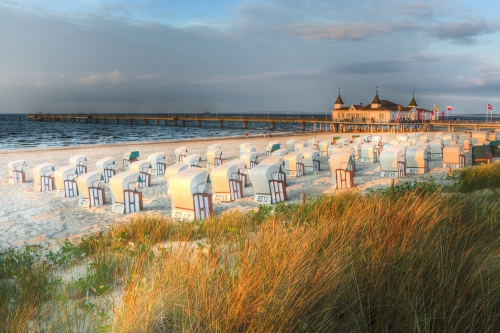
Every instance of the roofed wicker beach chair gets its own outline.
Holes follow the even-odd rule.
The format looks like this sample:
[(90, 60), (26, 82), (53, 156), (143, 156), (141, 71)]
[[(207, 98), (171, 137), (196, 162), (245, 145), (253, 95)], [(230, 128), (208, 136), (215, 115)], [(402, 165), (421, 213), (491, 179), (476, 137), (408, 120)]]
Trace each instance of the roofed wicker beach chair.
[(10, 184), (14, 184), (25, 183), (26, 181), (26, 176), (24, 171), (23, 170), (24, 166), (28, 166), (24, 160), (17, 160), (8, 163), (8, 167), (9, 181)]
[(294, 149), (295, 144), (299, 141), (295, 139), (291, 139), (286, 142), (286, 149), (290, 152), (296, 151)]
[(283, 156), (288, 154), (290, 152), (286, 149), (280, 149), (273, 151), (273, 153), (269, 156)]
[(319, 150), (319, 139), (315, 138), (312, 138), (307, 141), (307, 143), (309, 148)]
[(164, 175), (166, 167), (166, 156), (164, 153), (158, 152), (159, 153), (154, 153), (148, 156), (148, 161), (150, 162), (151, 166), (151, 174), (154, 175)]
[(200, 154), (192, 154), (183, 158), (183, 163), (187, 164), (190, 168), (198, 168), (199, 166), (199, 162), (201, 162), (201, 159)]
[(319, 142), (319, 149), (320, 155), (324, 156), (328, 156), (328, 147), (332, 146), (332, 144), (330, 140), (323, 140)]
[(108, 183), (111, 178), (115, 175), (116, 175), (116, 167), (115, 162), (112, 157), (107, 157), (97, 161), (96, 164), (97, 169), (103, 176), (105, 184), (106, 183)]
[(332, 143), (335, 145), (337, 145), (346, 146), (350, 144), (350, 140), (348, 138), (342, 137), (333, 137)]
[(214, 168), (222, 164), (222, 150), (217, 148), (209, 150), (206, 152), (207, 164), (207, 168)]
[(443, 150), (444, 146), (441, 139), (437, 140), (433, 140), (428, 143), (430, 149), (429, 151), (431, 155), (431, 160), (434, 159), (438, 159), (443, 157)]
[(272, 153), (277, 150), (281, 149), (281, 143), (278, 141), (272, 141), (268, 143), (266, 151), (266, 156), (271, 156)]
[(465, 152), (469, 152), (471, 150), (472, 144), (471, 138), (467, 135), (460, 135), (456, 143), (464, 146), (464, 150)]
[(75, 166), (78, 174), (79, 177), (87, 172), (87, 163), (88, 165), (87, 159), (85, 155), (78, 155), (71, 157), (69, 160), (69, 165)]
[(212, 195), (204, 192), (208, 177), (208, 169), (194, 168), (196, 169), (187, 169), (179, 172), (172, 177), (169, 184), (171, 196), (172, 212), (172, 218), (177, 221), (187, 221), (204, 220), (211, 217), (213, 213), (212, 202)]
[(434, 138), (432, 139), (437, 140), (442, 140), (443, 134), (445, 134), (445, 132), (435, 132), (434, 134)]
[(309, 147), (307, 142), (299, 142), (295, 144), (294, 148), (294, 152), (300, 152), (307, 147)]
[(490, 132), (486, 130), (484, 131), (478, 130), (476, 131), (471, 131), (472, 138), (471, 138), (473, 146), (474, 145), (478, 143), (480, 144), (483, 143), (487, 143), (490, 139)]
[(473, 146), (472, 147), (472, 165), (481, 164), (488, 164), (492, 162), (492, 155), (491, 148), (489, 144), (483, 144), (477, 144)]
[(79, 200), (78, 205), (82, 207), (92, 207), (101, 206), (106, 204), (105, 188), (100, 186), (100, 182), (104, 180), (103, 175), (98, 171), (91, 171), (77, 178), (77, 185), (79, 193)]
[(305, 170), (303, 162), (303, 153), (298, 152), (294, 152), (283, 156), (284, 164), (284, 170), (287, 176), (295, 177), (299, 177), (304, 175)]
[(186, 157), (188, 153), (188, 150), (186, 146), (183, 146), (178, 148), (174, 150), (175, 156), (175, 161), (176, 163), (181, 162), (183, 162), (184, 157)]
[(127, 152), (123, 154), (123, 169), (125, 170), (129, 170), (129, 168), (130, 164), (138, 160), (139, 158), (139, 151), (130, 151), (132, 152)]
[(284, 181), (286, 186), (286, 178), (285, 165), (284, 156), (271, 156), (266, 158), (259, 162), (259, 164), (266, 165), (274, 165), (278, 166), (279, 170), (278, 174), (276, 176), (278, 180), (280, 180)]
[(404, 147), (391, 147), (381, 152), (380, 161), (381, 177), (398, 178), (405, 177), (406, 175), (405, 151)]
[(179, 162), (174, 164), (167, 167), (165, 171), (165, 176), (168, 188), (167, 190), (167, 194), (170, 194), (170, 181), (171, 177), (181, 171), (188, 169), (190, 167), (185, 163)]
[(225, 164), (237, 165), (238, 168), (237, 179), (241, 181), (244, 189), (248, 184), (247, 174), (245, 171), (245, 161), (241, 159), (236, 159), (234, 160), (229, 161)]
[(110, 179), (110, 188), (112, 196), (112, 212), (125, 214), (142, 211), (143, 209), (143, 204), (142, 193), (137, 190), (137, 184), (142, 182), (139, 172), (131, 171), (126, 171), (116, 175)]
[(451, 145), (443, 147), (443, 168), (464, 168), (466, 165), (466, 158), (464, 154), (464, 150), (463, 145), (455, 144), (456, 145)]
[(243, 183), (238, 176), (239, 172), (238, 165), (236, 164), (226, 163), (228, 164), (221, 165), (213, 169), (210, 174), (210, 180), (212, 185), (212, 189), (214, 202), (231, 202), (237, 199), (241, 199), (243, 196)]
[(303, 162), (305, 171), (313, 172), (322, 170), (320, 168), (320, 163), (319, 159), (320, 153), (318, 150), (305, 149), (302, 153), (303, 153), (303, 159), (302, 164)]
[(361, 146), (360, 158), (360, 162), (365, 163), (374, 163), (378, 161), (377, 155), (378, 145), (374, 143), (366, 143)]
[(240, 155), (244, 153), (251, 152), (257, 152), (256, 147), (254, 147), (252, 143), (243, 143), (242, 145), (241, 143), (239, 147), (240, 151)]
[(62, 197), (75, 197), (78, 195), (78, 191), (76, 179), (78, 175), (77, 170), (74, 165), (70, 165), (64, 167), (58, 168), (54, 173), (54, 178), (57, 191), (56, 190), (56, 195)]
[(257, 166), (257, 156), (258, 156), (256, 152), (245, 152), (239, 156), (240, 158), (241, 159), (245, 161), (245, 173), (248, 173), (256, 164)]
[(329, 163), (332, 175), (331, 184), (337, 188), (335, 189), (349, 189), (354, 187), (354, 161), (350, 153), (346, 151), (341, 151), (333, 153), (330, 157)]
[(406, 174), (420, 174), (429, 172), (429, 166), (430, 154), (425, 146), (413, 146), (407, 148), (405, 157), (406, 165)]
[(363, 142), (366, 143), (367, 143), (371, 142), (372, 138), (372, 136), (370, 135), (364, 135), (363, 138)]
[(263, 164), (261, 163), (253, 168), (250, 173), (250, 177), (254, 192), (254, 202), (262, 204), (274, 204), (287, 200), (286, 189), (286, 182), (279, 179), (280, 166), (273, 164)]
[(207, 151), (210, 150), (218, 149), (222, 149), (221, 145), (219, 144), (214, 144), (207, 146)]
[(424, 143), (430, 142), (430, 136), (426, 134), (423, 134), (419, 136), (418, 139), (419, 142), (426, 142)]
[(34, 190), (42, 192), (55, 190), (55, 185), (53, 173), (54, 173), (55, 169), (53, 165), (49, 163), (44, 163), (39, 165), (38, 165), (33, 168), (34, 184)]
[(410, 139), (408, 135), (406, 134), (400, 134), (396, 136), (396, 139), (400, 141), (408, 141)]
[(138, 184), (137, 184), (139, 188), (143, 188), (150, 187), (151, 185), (151, 174), (152, 166), (150, 162), (151, 161), (146, 160), (144, 161), (139, 161), (133, 162), (130, 166), (130, 171), (134, 171), (139, 173), (141, 181), (138, 181)]

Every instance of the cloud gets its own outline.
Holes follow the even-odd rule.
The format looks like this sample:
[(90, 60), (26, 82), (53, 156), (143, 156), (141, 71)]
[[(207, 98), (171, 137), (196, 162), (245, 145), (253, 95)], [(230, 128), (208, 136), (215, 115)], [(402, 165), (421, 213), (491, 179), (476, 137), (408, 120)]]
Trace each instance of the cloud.
[(190, 82), (190, 84), (222, 83), (240, 82), (259, 81), (275, 79), (286, 78), (304, 78), (310, 76), (314, 76), (319, 75), (326, 72), (325, 71), (317, 70), (299, 69), (301, 70), (287, 71), (282, 71), (268, 72), (260, 74), (244, 75), (224, 75), (216, 76), (200, 80)]
[(78, 83), (84, 85), (93, 85), (101, 82), (105, 80), (112, 84), (119, 84), (122, 80), (122, 76), (118, 71), (114, 71), (109, 73), (103, 74), (94, 74), (87, 77), (80, 78), (75, 80)]
[(450, 40), (455, 43), (460, 44), (471, 44), (475, 43), (474, 37), (486, 34), (490, 34), (496, 32), (500, 30), (500, 25), (496, 24), (488, 24), (484, 22), (455, 22), (453, 23), (447, 23), (438, 25), (433, 29), (432, 34), (435, 38), (442, 40)]
[(105, 78), (112, 84), (119, 84), (122, 80), (122, 76), (118, 71), (115, 71), (105, 74)]
[(459, 88), (475, 88), (479, 87), (486, 88), (486, 87), (491, 88), (500, 86), (500, 67), (493, 65), (482, 65), (475, 68), (474, 70), (476, 73), (475, 75), (465, 76), (466, 75), (461, 75), (457, 78), (456, 85)]

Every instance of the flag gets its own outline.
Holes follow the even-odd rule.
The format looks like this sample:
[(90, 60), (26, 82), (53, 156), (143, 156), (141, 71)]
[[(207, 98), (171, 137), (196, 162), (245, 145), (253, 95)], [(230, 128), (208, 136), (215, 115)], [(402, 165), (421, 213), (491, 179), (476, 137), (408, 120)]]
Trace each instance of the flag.
[(23, 162), (23, 166), (27, 166), (26, 162)]
[(421, 111), (419, 108), (418, 113), (418, 120), (421, 120)]
[(453, 110), (451, 106), (447, 105), (447, 109), (448, 111), (452, 111)]
[(439, 113), (439, 109), (435, 103), (434, 106), (434, 111), (436, 111), (437, 115)]
[(398, 112), (402, 111), (401, 110), (401, 106), (399, 102), (398, 104)]
[(488, 110), (492, 110), (493, 108), (491, 104), (487, 104), (487, 108)]
[(442, 119), (443, 120), (444, 120), (445, 114), (444, 110), (443, 109), (441, 117)]

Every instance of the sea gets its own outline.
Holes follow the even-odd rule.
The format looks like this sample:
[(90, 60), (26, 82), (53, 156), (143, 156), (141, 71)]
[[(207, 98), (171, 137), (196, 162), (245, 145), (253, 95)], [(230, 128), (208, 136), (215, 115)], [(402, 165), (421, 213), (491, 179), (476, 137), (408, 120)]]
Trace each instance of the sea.
[[(186, 126), (173, 126), (155, 125), (151, 123), (144, 125), (142, 121), (134, 121), (132, 125), (124, 122), (119, 124), (109, 123), (97, 123), (43, 122), (28, 121), (26, 115), (16, 114), (2, 114), (0, 118), (0, 150), (13, 150), (31, 148), (42, 148), (62, 146), (73, 146), (97, 144), (107, 144), (125, 142), (154, 141), (172, 140), (186, 138), (203, 138), (235, 136), (241, 136), (247, 134), (261, 134), (265, 131), (269, 133), (301, 133), (301, 123), (276, 123), (274, 131), (270, 131), (270, 124), (249, 122), (247, 129), (243, 128), (243, 122), (224, 122), (223, 128), (219, 128), (219, 123), (211, 121), (202, 121), (200, 127), (196, 127), (196, 122), (186, 121)], [(309, 117), (328, 117), (323, 113), (307, 113), (299, 114), (292, 112), (266, 113), (265, 116), (276, 117), (285, 117), (305, 119)], [(450, 115), (448, 119), (456, 118), (474, 120), (484, 120), (486, 115)], [(306, 124), (306, 131), (313, 131), (313, 124)], [(500, 116), (495, 115), (493, 120), (500, 120)], [(263, 116), (264, 114), (254, 113), (253, 116)], [(240, 116), (240, 114), (223, 114), (228, 115)]]

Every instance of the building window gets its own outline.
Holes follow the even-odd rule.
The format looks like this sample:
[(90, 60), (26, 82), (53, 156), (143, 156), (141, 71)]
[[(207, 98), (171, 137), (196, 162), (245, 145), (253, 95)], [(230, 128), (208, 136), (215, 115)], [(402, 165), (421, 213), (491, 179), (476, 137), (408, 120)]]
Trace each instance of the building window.
[(382, 113), (379, 114), (379, 119), (384, 119), (384, 114)]

